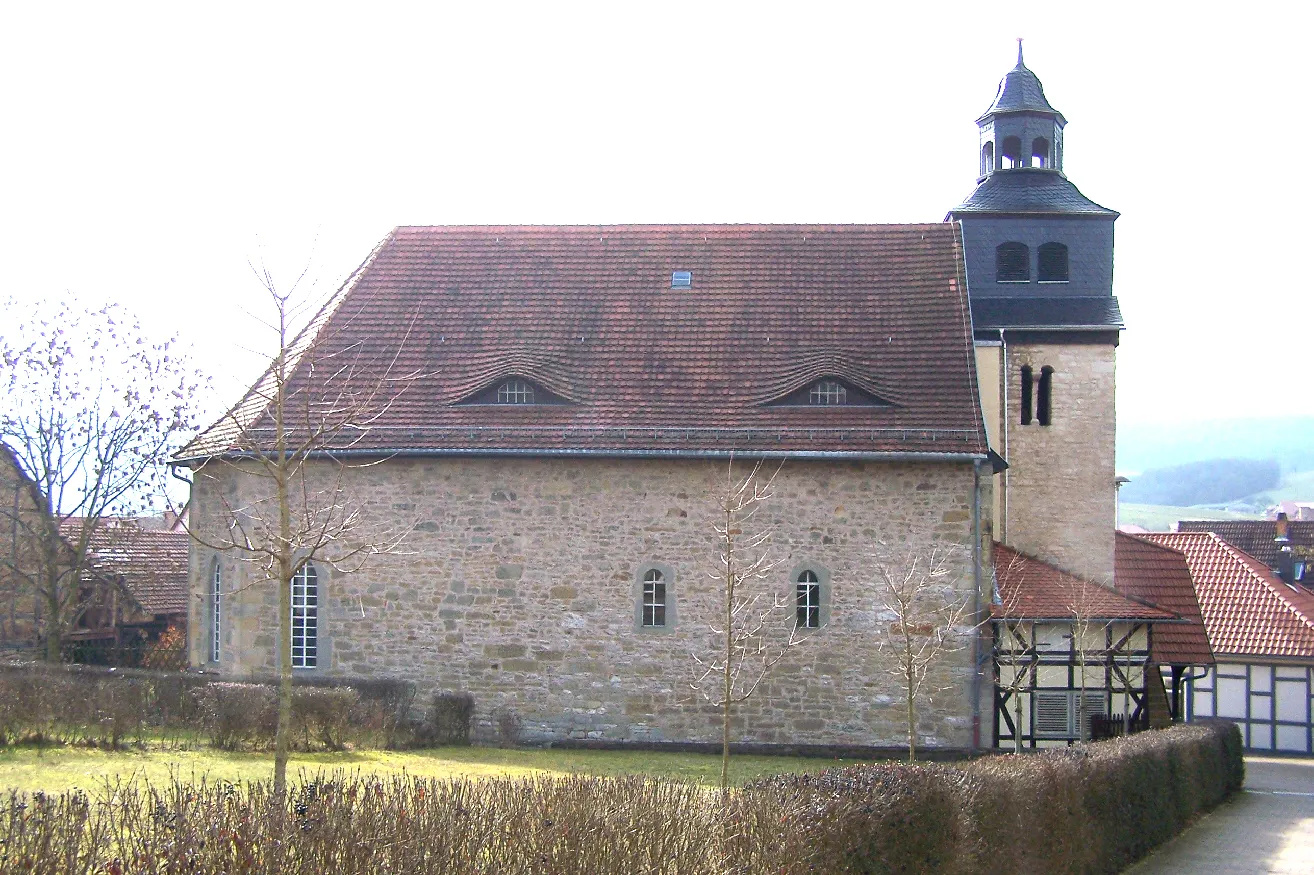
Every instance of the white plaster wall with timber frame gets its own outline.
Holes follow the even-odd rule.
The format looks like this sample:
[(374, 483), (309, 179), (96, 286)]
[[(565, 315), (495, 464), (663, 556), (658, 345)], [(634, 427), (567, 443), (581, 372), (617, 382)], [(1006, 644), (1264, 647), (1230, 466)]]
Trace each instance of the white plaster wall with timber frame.
[[(1041, 700), (1063, 694), (1069, 702), (1068, 709), (1076, 708), (1071, 699), (1083, 689), (1080, 664), (1073, 643), (1073, 624), (1037, 622), (1033, 624), (1023, 623), (1024, 644), (1013, 654), (997, 652), (994, 721), (994, 746), (1009, 749), (1014, 743), (1015, 706), (1010, 689), (1012, 673), (1026, 670), (1029, 674), (1028, 683), (1020, 692), (1023, 712), (1021, 730), (1025, 747), (1065, 746), (1081, 736), (1071, 725), (1070, 715), (1064, 731), (1039, 731), (1037, 716)], [(1117, 717), (1131, 711), (1133, 716), (1145, 707), (1145, 663), (1149, 660), (1150, 634), (1146, 623), (1094, 623), (1087, 631), (1085, 646), (1085, 692), (1103, 697), (1099, 713)], [(1029, 660), (1023, 668), (1007, 664), (1013, 660)]]
[(1314, 754), (1314, 663), (1220, 662), (1201, 678), (1187, 678), (1187, 719), (1218, 717), (1235, 721), (1240, 728), (1247, 750)]

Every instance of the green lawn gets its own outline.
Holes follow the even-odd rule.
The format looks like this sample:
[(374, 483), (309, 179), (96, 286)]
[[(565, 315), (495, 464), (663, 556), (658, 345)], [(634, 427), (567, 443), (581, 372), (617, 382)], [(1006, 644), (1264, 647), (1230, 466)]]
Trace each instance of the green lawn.
[[(434, 778), (583, 774), (600, 775), (643, 774), (713, 785), (719, 782), (720, 757), (712, 755), (632, 751), (516, 750), (471, 747), (451, 747), (407, 752), (369, 751), (292, 755), (289, 766), (289, 776), (341, 770), (390, 775), (402, 774)], [(54, 792), (72, 788), (95, 789), (108, 779), (145, 780), (158, 785), (174, 779), (242, 782), (272, 777), (273, 755), (269, 753), (231, 753), (203, 750), (174, 751), (158, 750), (110, 752), (76, 747), (46, 748), (23, 747), (0, 749), (0, 788)], [(731, 779), (738, 784), (766, 775), (817, 770), (856, 761), (737, 755), (731, 759)]]

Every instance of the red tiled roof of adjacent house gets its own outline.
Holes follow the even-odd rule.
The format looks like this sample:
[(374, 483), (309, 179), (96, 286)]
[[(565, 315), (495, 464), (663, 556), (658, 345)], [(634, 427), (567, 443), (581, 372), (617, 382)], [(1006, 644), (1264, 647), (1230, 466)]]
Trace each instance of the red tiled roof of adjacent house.
[[(1276, 520), (1182, 520), (1177, 523), (1179, 532), (1213, 532), (1235, 547), (1262, 562), (1271, 569), (1278, 567), (1278, 546), (1275, 541)], [(1293, 547), (1314, 548), (1314, 521), (1293, 521), (1288, 522), (1288, 537)]]
[(1285, 657), (1314, 657), (1314, 597), (1282, 582), (1262, 562), (1240, 550), (1215, 533), (1148, 533), (1138, 537), (1182, 552), (1187, 559), (1214, 655), (1255, 655)]
[(1189, 623), (1163, 624), (1155, 629), (1152, 645), (1152, 656), (1155, 662), (1166, 665), (1206, 665), (1214, 662), (1196, 593), (1186, 558), (1181, 552), (1119, 532), (1115, 537), (1115, 589), (1124, 594), (1167, 609)]
[[(187, 610), (187, 592), (189, 536), (186, 532), (143, 529), (131, 522), (102, 521), (94, 527), (87, 540), (92, 573), (119, 581), (145, 612), (153, 614), (185, 614)], [(62, 532), (66, 540), (80, 538), (82, 518), (73, 518), (63, 523)]]
[(993, 557), (997, 597), (992, 607), (992, 615), (999, 618), (1038, 620), (1043, 619), (1072, 619), (1080, 613), (1091, 620), (1131, 620), (1166, 621), (1179, 619), (1174, 613), (1123, 595), (1109, 588), (1070, 574), (1040, 560), (996, 543)]
[[(978, 399), (959, 230), (950, 225), (710, 225), (401, 227), (380, 245), (298, 343), (291, 409), (342, 410), (344, 400), (370, 398), (368, 426), (356, 422), (324, 443), (361, 452), (581, 452), (663, 454), (728, 452), (981, 455), (988, 450)], [(231, 412), (179, 455), (192, 460), (240, 448), (237, 426), (252, 423), (267, 442), (268, 417), (261, 419), (272, 384), (268, 374)], [(825, 407), (780, 403), (823, 378), (835, 378), (878, 404)], [(527, 380), (557, 403), (530, 405), (469, 403), (512, 377)], [(672, 289), (674, 271), (692, 272), (692, 288)]]

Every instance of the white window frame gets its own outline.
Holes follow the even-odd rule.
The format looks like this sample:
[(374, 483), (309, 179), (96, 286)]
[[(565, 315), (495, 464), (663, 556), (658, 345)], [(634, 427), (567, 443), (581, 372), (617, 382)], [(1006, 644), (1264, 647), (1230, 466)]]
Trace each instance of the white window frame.
[(501, 404), (522, 405), (535, 403), (535, 397), (534, 387), (525, 380), (513, 379), (501, 384), (497, 391), (497, 403)]
[(308, 669), (317, 667), (319, 635), (318, 620), (319, 592), (318, 572), (308, 560), (299, 567), (292, 580), (291, 592), (292, 648), (292, 667)]
[(812, 386), (809, 391), (808, 400), (810, 405), (823, 406), (841, 406), (847, 404), (847, 391), (845, 386), (837, 380), (821, 380)]
[[(641, 621), (643, 626), (647, 628), (661, 628), (666, 626), (667, 593), (665, 576), (659, 568), (650, 568), (644, 573), (642, 596), (642, 612)], [(660, 613), (660, 622), (657, 622)]]
[(795, 576), (796, 629), (819, 629), (822, 624), (821, 607), (822, 603), (821, 592), (821, 581), (819, 576), (813, 569), (804, 569)]
[(220, 663), (221, 649), (222, 579), (221, 562), (216, 558), (213, 567), (211, 593), (211, 648), (210, 661), (216, 664)]

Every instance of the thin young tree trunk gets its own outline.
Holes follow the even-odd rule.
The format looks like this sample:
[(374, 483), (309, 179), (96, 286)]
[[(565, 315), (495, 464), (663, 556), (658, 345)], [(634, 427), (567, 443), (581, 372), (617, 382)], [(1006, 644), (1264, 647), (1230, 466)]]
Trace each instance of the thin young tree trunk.
[(279, 661), (280, 677), (278, 697), (278, 713), (275, 742), (275, 765), (274, 788), (276, 800), (282, 801), (285, 793), (291, 714), (292, 684), (292, 578), (294, 573), (288, 469), (287, 439), (284, 420), (285, 406), (286, 328), (280, 322), (280, 357), (278, 363), (277, 399), (274, 410), (276, 453), (275, 486), (279, 508), (278, 602)]
[(733, 549), (732, 515), (727, 512), (727, 548), (725, 620), (725, 660), (723, 676), (722, 703), (722, 750), (721, 791), (723, 796), (728, 793), (728, 771), (730, 756), (730, 712), (733, 681), (732, 667), (733, 647), (733, 615), (735, 580)]

